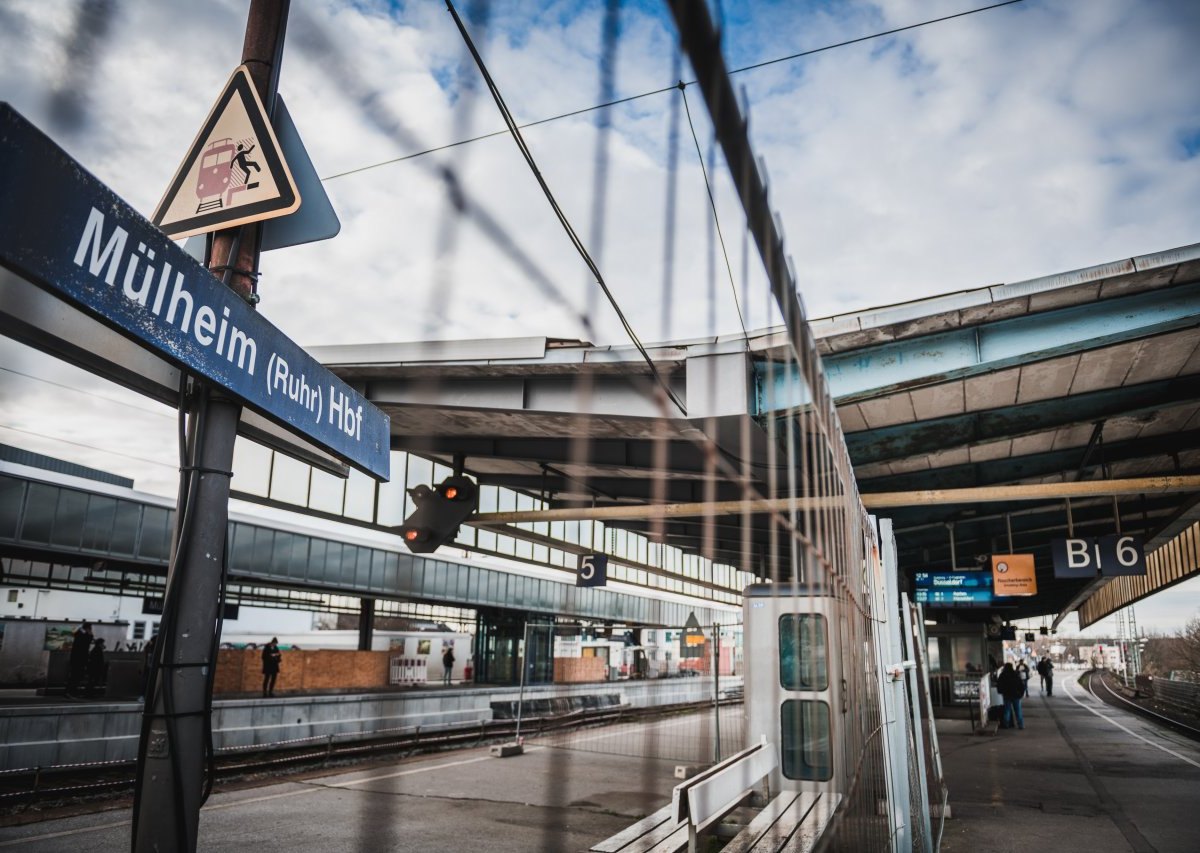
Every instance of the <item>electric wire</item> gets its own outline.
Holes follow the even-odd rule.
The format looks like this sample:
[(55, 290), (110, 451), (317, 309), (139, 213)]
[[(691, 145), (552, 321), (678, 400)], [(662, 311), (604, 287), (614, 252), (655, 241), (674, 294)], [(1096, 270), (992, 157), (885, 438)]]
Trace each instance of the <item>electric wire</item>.
[(98, 446), (50, 435), (42, 431), (28, 430), (1, 423), (0, 428), (7, 430), (54, 441), (125, 458), (142, 463), (167, 467), (174, 467), (169, 463), (165, 463), (160, 460), (154, 460), (104, 448)]
[(500, 92), (450, 0), (447, 0), (447, 6), (476, 63), (485, 82), (517, 146), (533, 173), (551, 207), (571, 242), (595, 278), (631, 341), (646, 363), (654, 380), (682, 414), (686, 415), (686, 407), (662, 377), (652, 359), (611, 292), (601, 272), (555, 199), (532, 154), (528, 148)]
[(710, 206), (724, 261), (737, 315), (747, 350), (749, 349), (749, 337), (738, 295), (735, 281), (713, 191), (701, 151), (683, 81), (678, 84), (688, 123), (694, 143)]
[[(819, 53), (868, 41), (1019, 3), (1025, 0), (1005, 0), (1003, 2), (856, 38), (744, 66), (728, 71), (729, 76), (814, 55)], [(512, 130), (504, 129), (479, 135), (321, 177), (322, 182), (344, 177), (495, 137), (509, 134)], [(691, 80), (581, 108), (518, 125), (522, 130), (663, 94), (675, 89), (692, 85), (698, 81)]]
[(90, 391), (85, 390), (78, 387), (7, 367), (0, 366), (0, 370), (30, 380), (40, 382), (110, 403), (127, 407), (134, 410), (162, 418), (172, 419), (175, 417), (162, 410), (144, 408), (128, 401), (120, 400)]
[[(145, 768), (154, 720), (161, 717), (165, 721), (167, 740), (166, 745), (172, 769), (172, 794), (177, 815), (184, 816), (182, 782), (178, 762), (179, 744), (175, 726), (173, 678), (163, 678), (163, 662), (174, 660), (173, 636), (177, 620), (178, 594), (172, 595), (171, 584), (178, 581), (177, 563), (188, 542), (192, 525), (193, 508), (199, 481), (189, 450), (195, 454), (198, 440), (190, 448), (187, 439), (187, 376), (181, 374), (177, 420), (177, 432), (180, 475), (171, 558), (164, 595), (164, 609), (159, 636), (150, 661), (150, 672), (145, 694), (145, 711), (143, 715), (137, 761), (140, 768)], [(130, 835), (131, 850), (136, 853), (145, 772), (139, 772), (135, 784), (132, 814), (133, 830)], [(176, 824), (177, 843), (180, 850), (187, 850), (186, 827), (181, 818)], [(163, 714), (154, 714), (161, 681)], [(202, 434), (202, 412), (197, 409), (196, 438)]]

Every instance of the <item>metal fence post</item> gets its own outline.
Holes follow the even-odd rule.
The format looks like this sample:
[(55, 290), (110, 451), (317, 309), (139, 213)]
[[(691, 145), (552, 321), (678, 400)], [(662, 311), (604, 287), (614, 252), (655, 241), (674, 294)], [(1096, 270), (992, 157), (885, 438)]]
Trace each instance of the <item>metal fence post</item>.
[(523, 700), (529, 652), (528, 631), (528, 621), (524, 622), (522, 642), (523, 646), (520, 657), (521, 665), (519, 695), (517, 707), (516, 725), (514, 737), (514, 742), (520, 745), (521, 741), (520, 733), (523, 710)]
[(720, 762), (722, 758), (720, 716), (719, 670), (720, 666), (720, 624), (713, 624), (713, 701), (715, 734), (714, 753), (714, 763)]

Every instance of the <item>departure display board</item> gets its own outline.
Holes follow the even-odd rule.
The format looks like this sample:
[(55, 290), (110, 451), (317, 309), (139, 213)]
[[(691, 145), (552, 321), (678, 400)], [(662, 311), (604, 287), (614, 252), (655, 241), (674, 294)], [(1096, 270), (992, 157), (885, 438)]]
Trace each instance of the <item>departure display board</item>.
[(991, 571), (966, 571), (962, 572), (915, 572), (914, 577), (914, 600), (929, 607), (981, 607), (990, 606), (993, 602), (993, 579)]

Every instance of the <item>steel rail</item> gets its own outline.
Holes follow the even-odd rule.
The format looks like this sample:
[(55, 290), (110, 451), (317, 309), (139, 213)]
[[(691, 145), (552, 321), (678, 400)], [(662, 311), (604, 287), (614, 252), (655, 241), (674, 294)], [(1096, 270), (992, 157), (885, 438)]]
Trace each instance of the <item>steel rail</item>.
[[(1099, 680), (1104, 690), (1112, 697), (1132, 707), (1138, 715), (1152, 718), (1174, 729), (1183, 730), (1180, 732), (1196, 741), (1200, 741), (1200, 728), (1196, 728), (1178, 720), (1147, 708), (1124, 697), (1113, 691), (1101, 674)], [(1093, 686), (1097, 673), (1093, 671), (1088, 674), (1088, 690), (1094, 696), (1101, 701), (1114, 707), (1118, 707), (1098, 694)]]

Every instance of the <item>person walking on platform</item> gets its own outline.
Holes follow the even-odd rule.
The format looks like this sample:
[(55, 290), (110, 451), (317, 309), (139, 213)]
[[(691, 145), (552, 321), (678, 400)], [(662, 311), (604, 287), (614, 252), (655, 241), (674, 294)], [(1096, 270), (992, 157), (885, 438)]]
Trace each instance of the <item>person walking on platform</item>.
[(100, 689), (105, 686), (107, 671), (107, 664), (105, 660), (105, 639), (98, 638), (94, 641), (88, 657), (87, 672), (87, 689), (88, 695), (99, 695)]
[(142, 674), (142, 687), (139, 701), (144, 701), (149, 694), (155, 660), (155, 656), (156, 636), (151, 636), (142, 649), (143, 659)]
[(1045, 695), (1049, 696), (1053, 696), (1053, 671), (1054, 667), (1052, 662), (1048, 656), (1044, 656), (1038, 664), (1037, 668), (1041, 678), (1042, 690)]
[(451, 685), (453, 667), (455, 660), (453, 645), (447, 645), (442, 658), (443, 668), (443, 685)]
[(1028, 697), (1028, 683), (1031, 677), (1031, 672), (1026, 660), (1022, 658), (1015, 669), (1022, 679), (1024, 690), (1021, 698)]
[(84, 621), (74, 633), (69, 659), (69, 671), (67, 689), (67, 696), (73, 695), (81, 685), (85, 682), (88, 668), (89, 654), (93, 639), (92, 629), (89, 622)]
[(1011, 663), (1005, 663), (1002, 669), (997, 682), (997, 688), (1004, 700), (1003, 728), (1013, 728), (1014, 720), (1018, 729), (1024, 728), (1021, 700), (1025, 687), (1020, 676), (1013, 667)]
[(269, 643), (262, 649), (263, 697), (273, 696), (277, 677), (279, 673), (282, 655), (278, 647), (278, 640), (274, 636)]

